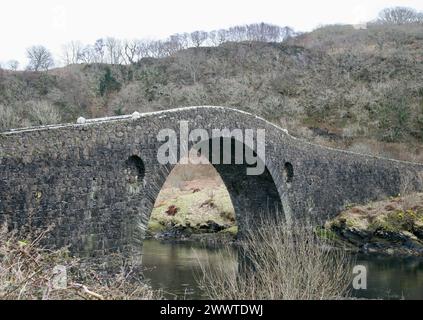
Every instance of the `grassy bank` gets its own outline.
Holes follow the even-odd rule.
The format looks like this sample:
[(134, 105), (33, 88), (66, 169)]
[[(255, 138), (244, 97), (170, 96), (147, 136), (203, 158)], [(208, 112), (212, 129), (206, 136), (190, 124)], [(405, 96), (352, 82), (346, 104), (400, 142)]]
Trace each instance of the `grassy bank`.
[(170, 237), (178, 237), (183, 236), (188, 237), (193, 234), (220, 233), (235, 235), (237, 232), (234, 209), (231, 202), (230, 197), (223, 183), (213, 179), (206, 180), (195, 180), (183, 183), (177, 187), (169, 185), (162, 190), (158, 198), (150, 219), (148, 229), (151, 236), (166, 235)]
[(338, 237), (338, 239), (347, 243), (359, 250), (368, 253), (384, 253), (392, 255), (396, 254), (415, 255), (423, 255), (423, 192), (409, 195), (394, 197), (386, 200), (370, 203), (366, 205), (356, 206), (351, 206), (334, 219), (326, 223), (325, 229), (329, 230)]

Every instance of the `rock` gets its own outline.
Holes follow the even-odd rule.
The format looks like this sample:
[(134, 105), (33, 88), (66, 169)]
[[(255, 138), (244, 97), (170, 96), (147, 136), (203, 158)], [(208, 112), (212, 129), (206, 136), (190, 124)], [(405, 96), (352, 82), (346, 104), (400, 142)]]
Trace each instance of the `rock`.
[(86, 119), (83, 117), (79, 117), (77, 120), (77, 124), (85, 124), (86, 123)]
[(419, 242), (412, 239), (411, 239), (404, 243), (404, 246), (409, 249), (421, 252), (423, 252), (423, 244), (422, 244)]
[(219, 232), (225, 229), (225, 226), (220, 225), (217, 223), (213, 221), (207, 221), (208, 229), (209, 231), (214, 232)]
[(395, 250), (392, 248), (388, 248), (386, 251), (387, 254), (392, 256), (393, 255), (395, 254)]
[(137, 119), (141, 118), (141, 114), (139, 112), (135, 111), (132, 115), (132, 119), (136, 120)]
[(418, 239), (423, 240), (423, 229), (422, 227), (418, 227), (417, 229), (416, 227), (414, 231), (413, 229), (413, 233)]
[(413, 240), (418, 240), (418, 239), (413, 233), (406, 231), (402, 231), (401, 233), (400, 231), (400, 236)]
[(381, 238), (393, 243), (398, 242), (404, 242), (408, 240), (409, 239), (407, 235), (406, 235), (401, 232), (395, 232), (379, 229), (374, 232), (374, 235)]
[(377, 244), (369, 243), (365, 243), (360, 249), (361, 252), (368, 254), (375, 253), (380, 251), (380, 249)]
[(344, 239), (358, 246), (367, 241), (369, 235), (365, 232), (361, 230), (359, 230), (355, 228), (347, 228), (343, 229), (341, 228), (335, 232), (338, 234)]

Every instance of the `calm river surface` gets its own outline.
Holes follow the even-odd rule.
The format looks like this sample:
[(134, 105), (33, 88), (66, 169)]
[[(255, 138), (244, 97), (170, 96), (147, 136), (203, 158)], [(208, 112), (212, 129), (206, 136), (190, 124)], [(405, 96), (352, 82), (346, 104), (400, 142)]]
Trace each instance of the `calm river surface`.
[[(236, 263), (226, 251), (218, 247), (212, 248), (196, 243), (185, 242), (177, 243), (161, 242), (157, 240), (145, 240), (144, 245), (143, 265), (146, 269), (144, 274), (154, 288), (160, 288), (164, 290), (167, 297), (171, 299), (200, 299), (205, 298), (196, 283), (196, 278), (202, 273), (198, 262), (213, 267), (223, 257), (229, 266)], [(358, 255), (357, 264), (366, 265), (368, 272), (368, 290), (353, 291), (354, 296), (366, 298), (401, 299), (423, 299), (423, 258), (396, 258), (362, 255)]]

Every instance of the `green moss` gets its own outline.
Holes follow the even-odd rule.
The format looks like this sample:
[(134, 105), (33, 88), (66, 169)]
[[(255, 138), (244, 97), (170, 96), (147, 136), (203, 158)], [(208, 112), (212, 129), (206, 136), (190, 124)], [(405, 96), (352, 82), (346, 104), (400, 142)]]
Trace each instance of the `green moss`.
[[(362, 217), (354, 215), (346, 215), (340, 218), (339, 217), (340, 223), (339, 221), (340, 225), (345, 225), (349, 228), (362, 229), (366, 229), (367, 227), (367, 220), (362, 218)], [(342, 221), (343, 223), (340, 222)]]
[(346, 205), (345, 208), (346, 209), (350, 209), (354, 207), (356, 205), (352, 203), (350, 203)]
[(422, 214), (413, 210), (407, 210), (405, 211), (401, 210), (397, 210), (386, 214), (382, 214), (372, 222), (368, 229), (374, 230), (381, 229), (385, 231), (395, 232), (408, 231), (412, 231), (416, 224), (420, 224), (423, 218)]
[(165, 228), (162, 224), (157, 221), (153, 219), (150, 219), (148, 226), (148, 231), (152, 233), (157, 233), (163, 231)]
[(314, 233), (315, 231), (316, 236), (322, 239), (327, 240), (334, 240), (338, 238), (338, 235), (334, 232), (332, 230), (321, 227), (316, 227)]
[(350, 228), (358, 227), (357, 226), (357, 225), (353, 219), (347, 219), (346, 222), (346, 226)]
[(222, 231), (221, 232), (221, 233), (228, 234), (233, 235), (231, 236), (236, 236), (238, 233), (238, 226), (233, 226), (231, 227), (226, 229)]
[(382, 217), (378, 219), (375, 219), (369, 226), (369, 228), (371, 231), (380, 230), (391, 232), (395, 232), (396, 231), (396, 227), (395, 229), (392, 224), (387, 221)]

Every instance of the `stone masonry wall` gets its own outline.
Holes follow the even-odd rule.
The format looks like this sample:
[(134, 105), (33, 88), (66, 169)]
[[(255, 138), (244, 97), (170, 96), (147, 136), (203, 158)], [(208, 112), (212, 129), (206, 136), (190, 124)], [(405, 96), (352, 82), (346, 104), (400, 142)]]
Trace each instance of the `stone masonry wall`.
[(117, 251), (132, 252), (141, 248), (144, 232), (156, 198), (172, 166), (158, 164), (157, 151), (162, 143), (156, 140), (157, 133), (164, 128), (171, 128), (179, 133), (179, 121), (187, 120), (191, 129), (203, 128), (207, 130), (227, 128), (231, 129), (266, 129), (266, 172), (259, 176), (247, 176), (245, 165), (217, 165), (216, 167), (227, 187), (234, 205), (241, 231), (252, 225), (268, 212), (278, 213), (284, 218), (317, 221), (332, 217), (350, 203), (364, 203), (398, 194), (405, 188), (409, 191), (423, 191), (423, 165), (366, 156), (322, 147), (293, 138), (281, 129), (255, 116), (235, 110), (216, 107), (197, 107), (171, 110), (157, 113), (145, 114), (137, 119), (126, 117), (93, 121), (85, 124), (19, 130), (0, 134), (0, 223), (6, 222), (10, 228), (20, 228), (25, 225), (43, 228), (52, 224), (56, 225), (47, 244), (59, 247), (70, 244), (72, 250), (81, 255), (92, 256)]

